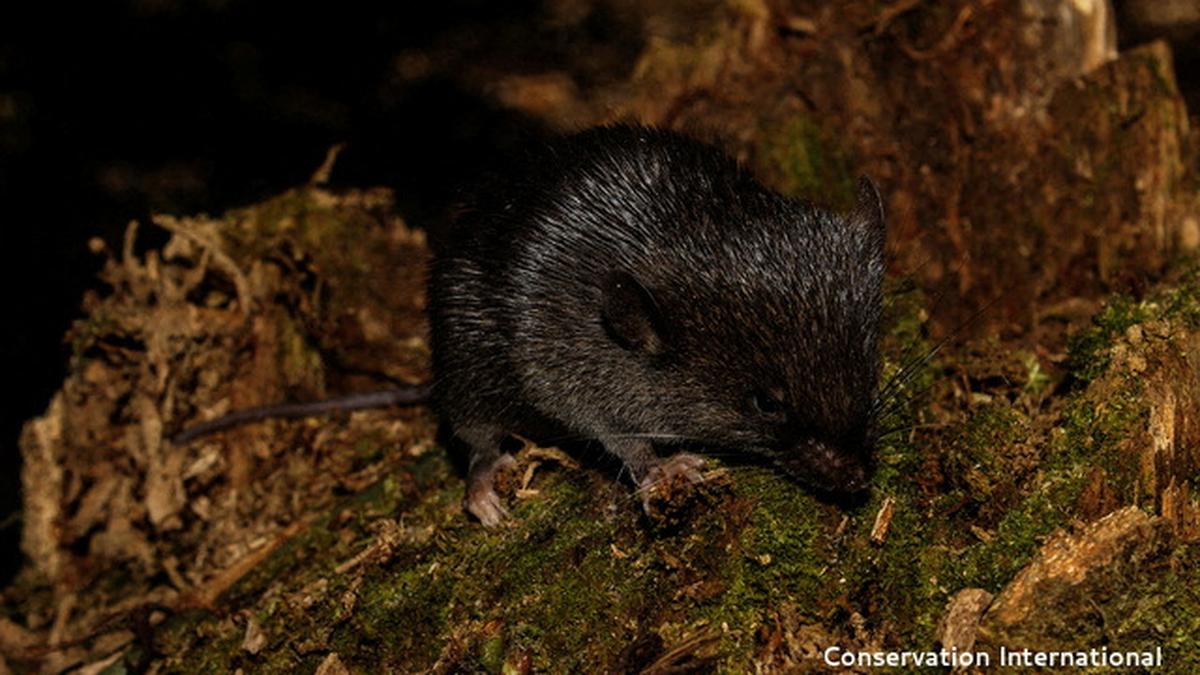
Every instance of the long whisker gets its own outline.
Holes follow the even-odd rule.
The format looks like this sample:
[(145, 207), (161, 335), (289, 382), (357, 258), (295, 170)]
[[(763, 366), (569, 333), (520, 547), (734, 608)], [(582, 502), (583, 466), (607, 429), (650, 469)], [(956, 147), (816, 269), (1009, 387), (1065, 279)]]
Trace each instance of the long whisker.
[(943, 428), (949, 425), (945, 423), (926, 423), (922, 424), (914, 424), (895, 427), (877, 433), (877, 438), (881, 439), (890, 435), (902, 432), (911, 431), (922, 429), (930, 429)]
[[(997, 304), (1006, 295), (1002, 293), (983, 305), (957, 326), (924, 355), (916, 364), (901, 371), (903, 377), (898, 373), (884, 388), (876, 398), (872, 407), (872, 414), (878, 416), (887, 411), (888, 415), (897, 409), (892, 405), (898, 392), (913, 380), (925, 365), (931, 360), (954, 338), (958, 337), (961, 332), (974, 323)], [(922, 391), (927, 391), (929, 387), (925, 387)]]
[[(889, 383), (885, 383), (882, 393), (887, 390), (890, 384), (897, 377), (902, 375), (912, 367), (920, 367), (919, 361), (922, 357), (918, 355), (917, 345), (913, 345), (901, 358), (902, 365), (899, 371), (889, 379)], [(941, 289), (931, 301), (927, 303), (929, 307), (937, 307), (949, 291), (952, 283), (948, 282), (941, 284)], [(967, 261), (967, 255), (961, 255), (949, 278), (954, 278), (961, 272)], [(931, 260), (933, 256), (928, 256), (921, 266)], [(915, 289), (916, 283), (910, 277), (910, 282)]]

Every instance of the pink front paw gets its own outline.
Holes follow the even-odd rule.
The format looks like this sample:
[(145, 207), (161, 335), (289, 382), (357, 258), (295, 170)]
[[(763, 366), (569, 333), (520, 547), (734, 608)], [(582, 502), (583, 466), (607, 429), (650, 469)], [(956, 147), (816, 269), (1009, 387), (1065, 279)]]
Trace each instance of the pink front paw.
[(680, 452), (660, 462), (650, 469), (639, 482), (638, 492), (642, 497), (643, 508), (647, 515), (653, 515), (656, 510), (655, 505), (666, 504), (676, 501), (678, 495), (690, 493), (691, 486), (702, 483), (705, 479), (703, 472), (707, 465), (707, 460), (700, 456), (684, 452)]

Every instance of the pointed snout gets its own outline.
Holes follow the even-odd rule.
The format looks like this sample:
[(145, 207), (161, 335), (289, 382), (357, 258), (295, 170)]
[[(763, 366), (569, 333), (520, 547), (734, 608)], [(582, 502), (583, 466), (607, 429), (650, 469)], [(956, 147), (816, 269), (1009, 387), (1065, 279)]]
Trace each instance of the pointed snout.
[(796, 448), (790, 462), (785, 463), (789, 471), (805, 482), (820, 490), (836, 494), (852, 495), (864, 491), (869, 487), (874, 468), (867, 453), (862, 451), (851, 451), (833, 444), (813, 440), (805, 442)]

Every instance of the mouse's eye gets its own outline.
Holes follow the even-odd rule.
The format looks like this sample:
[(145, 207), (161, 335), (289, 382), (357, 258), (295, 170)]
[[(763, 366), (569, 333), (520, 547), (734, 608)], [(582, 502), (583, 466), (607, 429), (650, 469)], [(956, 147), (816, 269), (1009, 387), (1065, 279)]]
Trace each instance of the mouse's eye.
[(786, 411), (786, 405), (783, 399), (783, 393), (780, 389), (773, 387), (768, 389), (757, 389), (752, 392), (750, 397), (750, 401), (755, 411), (761, 415), (768, 417), (778, 417), (784, 415)]

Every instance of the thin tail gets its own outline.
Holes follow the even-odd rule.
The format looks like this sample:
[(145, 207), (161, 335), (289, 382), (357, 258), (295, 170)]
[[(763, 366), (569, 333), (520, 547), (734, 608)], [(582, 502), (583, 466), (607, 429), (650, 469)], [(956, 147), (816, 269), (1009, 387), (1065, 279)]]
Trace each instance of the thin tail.
[(268, 419), (295, 419), (336, 412), (406, 405), (418, 405), (427, 402), (430, 397), (430, 387), (427, 383), (397, 387), (371, 392), (354, 393), (313, 402), (275, 404), (234, 411), (220, 417), (187, 428), (174, 436), (171, 442), (177, 445), (186, 443), (203, 435), (241, 425)]

